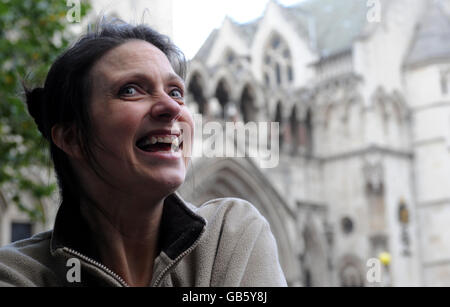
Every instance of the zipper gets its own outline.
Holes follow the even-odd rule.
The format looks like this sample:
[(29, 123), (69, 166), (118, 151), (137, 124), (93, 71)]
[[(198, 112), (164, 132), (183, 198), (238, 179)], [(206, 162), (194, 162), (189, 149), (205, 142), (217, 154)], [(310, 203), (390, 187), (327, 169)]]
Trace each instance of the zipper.
[(155, 281), (153, 285), (153, 287), (156, 287), (170, 268), (176, 264), (180, 259), (184, 257), (192, 251), (198, 244), (206, 228), (204, 226), (200, 234), (194, 243), (186, 250), (177, 257), (163, 270)]
[(63, 251), (79, 258), (80, 258), (86, 262), (95, 266), (101, 269), (117, 280), (123, 287), (129, 287), (129, 286), (124, 280), (124, 279), (110, 269), (104, 265), (80, 253), (72, 249), (65, 247), (63, 247)]

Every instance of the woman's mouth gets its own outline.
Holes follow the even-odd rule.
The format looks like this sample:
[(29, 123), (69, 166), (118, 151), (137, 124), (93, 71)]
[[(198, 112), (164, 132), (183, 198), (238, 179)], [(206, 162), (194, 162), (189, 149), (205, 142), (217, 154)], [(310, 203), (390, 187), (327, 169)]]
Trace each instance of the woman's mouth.
[(182, 135), (176, 136), (178, 135), (153, 135), (151, 136), (146, 136), (141, 138), (137, 141), (136, 146), (143, 151), (148, 152), (177, 152), (183, 148), (183, 144)]

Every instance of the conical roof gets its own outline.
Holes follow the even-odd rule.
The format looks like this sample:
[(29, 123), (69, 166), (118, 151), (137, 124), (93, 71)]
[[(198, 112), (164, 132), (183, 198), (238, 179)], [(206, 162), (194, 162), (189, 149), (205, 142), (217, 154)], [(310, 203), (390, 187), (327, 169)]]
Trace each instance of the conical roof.
[(426, 13), (416, 32), (410, 52), (407, 57), (405, 63), (406, 66), (413, 66), (428, 63), (432, 61), (446, 59), (450, 59), (450, 18), (438, 1), (431, 1), (432, 4)]

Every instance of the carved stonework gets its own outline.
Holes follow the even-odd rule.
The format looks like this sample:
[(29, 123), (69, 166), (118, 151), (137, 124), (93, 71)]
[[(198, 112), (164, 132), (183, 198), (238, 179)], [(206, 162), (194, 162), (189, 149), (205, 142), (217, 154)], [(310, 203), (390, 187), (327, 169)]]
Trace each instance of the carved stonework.
[(363, 167), (363, 174), (365, 179), (367, 191), (369, 193), (373, 193), (378, 194), (382, 192), (383, 190), (383, 178), (384, 174), (383, 167), (381, 163), (382, 162), (372, 162), (366, 161), (365, 165)]

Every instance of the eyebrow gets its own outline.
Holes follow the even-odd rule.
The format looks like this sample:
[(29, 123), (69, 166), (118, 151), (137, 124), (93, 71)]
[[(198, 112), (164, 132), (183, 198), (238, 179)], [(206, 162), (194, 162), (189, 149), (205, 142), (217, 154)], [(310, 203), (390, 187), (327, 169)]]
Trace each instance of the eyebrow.
[[(140, 80), (146, 82), (153, 82), (151, 78), (147, 77), (149, 76), (143, 73), (137, 72), (135, 73), (131, 73), (112, 81), (111, 86), (112, 89), (114, 89), (121, 85), (125, 80), (132, 79)], [(175, 81), (181, 83), (184, 87), (185, 83), (184, 81), (181, 77), (174, 73), (170, 73), (164, 77), (163, 80), (165, 82), (171, 82)]]
[(165, 81), (169, 82), (172, 81), (176, 81), (180, 82), (184, 85), (185, 82), (184, 81), (180, 76), (174, 73), (170, 73), (165, 79)]

